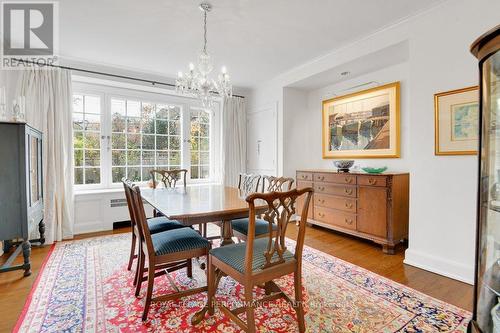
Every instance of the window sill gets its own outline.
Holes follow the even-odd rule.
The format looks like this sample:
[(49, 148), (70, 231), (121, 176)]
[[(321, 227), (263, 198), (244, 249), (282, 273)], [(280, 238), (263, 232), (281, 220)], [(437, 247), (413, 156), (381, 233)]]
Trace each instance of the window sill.
[(123, 187), (119, 187), (117, 188), (108, 188), (88, 189), (75, 189), (74, 192), (74, 197), (86, 195), (101, 194), (107, 194), (123, 192)]
[[(105, 188), (83, 189), (75, 189), (74, 192), (74, 197), (90, 195), (102, 194), (106, 194), (121, 193), (124, 191), (122, 186), (114, 188)], [(205, 182), (193, 183), (186, 185), (189, 187), (197, 186), (210, 185), (219, 185), (222, 183), (218, 182), (214, 182), (216, 181), (212, 182)], [(146, 188), (147, 186), (145, 185), (141, 186), (141, 184), (139, 184), (141, 188)]]

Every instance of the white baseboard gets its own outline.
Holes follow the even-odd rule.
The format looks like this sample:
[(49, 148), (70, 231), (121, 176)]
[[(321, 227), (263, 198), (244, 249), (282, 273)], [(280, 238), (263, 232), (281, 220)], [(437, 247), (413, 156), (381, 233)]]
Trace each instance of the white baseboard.
[(474, 266), (469, 267), (469, 266), (442, 258), (417, 251), (415, 251), (410, 248), (406, 250), (405, 255), (404, 263), (416, 267), (466, 283), (473, 285), (474, 283)]
[(109, 229), (108, 224), (101, 222), (94, 222), (96, 223), (75, 224), (74, 229), (74, 233), (75, 235), (88, 233), (105, 231), (110, 230), (112, 230), (112, 225)]

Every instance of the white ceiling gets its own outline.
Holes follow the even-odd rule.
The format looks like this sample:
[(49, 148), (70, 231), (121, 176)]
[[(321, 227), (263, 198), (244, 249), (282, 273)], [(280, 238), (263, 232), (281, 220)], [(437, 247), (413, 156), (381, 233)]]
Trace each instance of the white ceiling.
[(287, 86), (305, 90), (314, 90), (328, 85), (332, 85), (345, 80), (349, 80), (355, 77), (383, 68), (389, 67), (407, 61), (409, 56), (409, 44), (407, 40), (378, 50), (378, 51), (363, 55), (337, 66), (331, 68), (327, 70), (295, 82)]
[[(212, 0), (213, 10), (208, 17), (208, 49), (214, 58), (217, 69), (226, 64), (235, 85), (242, 87), (252, 86), (374, 32), (436, 4), (443, 0), (233, 0)], [(60, 53), (63, 58), (148, 73), (174, 77), (179, 70), (185, 70), (188, 63), (195, 60), (202, 45), (202, 12), (197, 8), (200, 1), (186, 0), (64, 0), (60, 3)]]

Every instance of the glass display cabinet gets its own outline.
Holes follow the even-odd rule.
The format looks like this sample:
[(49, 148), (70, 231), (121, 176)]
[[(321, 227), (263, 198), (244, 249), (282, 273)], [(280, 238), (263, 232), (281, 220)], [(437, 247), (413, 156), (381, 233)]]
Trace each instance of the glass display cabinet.
[(482, 36), (472, 44), (471, 51), (479, 60), (480, 93), (479, 174), (477, 223), (476, 256), (474, 304), (473, 319), (469, 326), (469, 332), (494, 333), (500, 333), (500, 24)]

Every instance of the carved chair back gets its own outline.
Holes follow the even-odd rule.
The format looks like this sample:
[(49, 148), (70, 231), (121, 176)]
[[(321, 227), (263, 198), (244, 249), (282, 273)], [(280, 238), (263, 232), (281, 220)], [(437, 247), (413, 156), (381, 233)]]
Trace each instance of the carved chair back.
[[(251, 274), (252, 270), (254, 238), (255, 239), (256, 201), (260, 207), (263, 200), (267, 209), (261, 213), (261, 218), (269, 223), (269, 229), (267, 247), (263, 254), (256, 254), (265, 256), (265, 264), (260, 268), (265, 270), (270, 267), (281, 264), (285, 262), (284, 254), (287, 249), (285, 242), (286, 229), (291, 219), (296, 212), (296, 199), (302, 195), (306, 195), (300, 214), (299, 230), (296, 243), (294, 256), (300, 268), (305, 234), (305, 229), (309, 204), (313, 191), (310, 187), (299, 190), (295, 189), (285, 192), (256, 193), (249, 195), (246, 199), (249, 205), (249, 222), (245, 260), (245, 274)], [(272, 233), (272, 226), (273, 222), (277, 226), (276, 231)]]
[(290, 191), (294, 182), (294, 178), (284, 177), (266, 176), (262, 176), (262, 191), (263, 193), (268, 192), (277, 192)]
[(130, 196), (131, 204), (135, 220), (135, 222), (139, 232), (141, 242), (146, 244), (146, 249), (148, 254), (154, 253), (154, 250), (150, 232), (148, 227), (146, 214), (145, 213), (143, 201), (141, 195), (140, 188), (129, 181), (125, 181), (124, 184), (129, 192)]
[(135, 212), (133, 206), (132, 196), (131, 189), (134, 185), (133, 182), (124, 177), (122, 180), (123, 185), (127, 202), (127, 205), (130, 217), (132, 227), (137, 236), (140, 236), (140, 231), (136, 221)]
[(158, 184), (157, 180), (157, 176), (159, 176), (159, 180), (164, 184), (165, 188), (172, 188), (176, 186), (178, 180), (183, 179), (183, 186), (186, 187), (186, 177), (188, 170), (184, 169), (168, 170), (164, 170), (156, 169), (150, 171), (151, 177), (152, 175), (153, 188), (156, 188)]
[(238, 189), (244, 193), (248, 193), (248, 194), (256, 192), (258, 192), (261, 177), (260, 175), (248, 174), (241, 173), (240, 172), (239, 177)]

